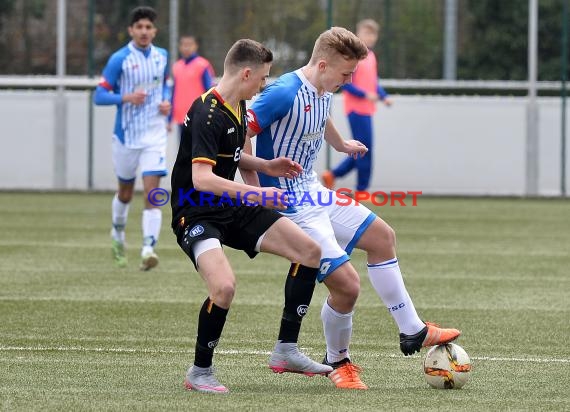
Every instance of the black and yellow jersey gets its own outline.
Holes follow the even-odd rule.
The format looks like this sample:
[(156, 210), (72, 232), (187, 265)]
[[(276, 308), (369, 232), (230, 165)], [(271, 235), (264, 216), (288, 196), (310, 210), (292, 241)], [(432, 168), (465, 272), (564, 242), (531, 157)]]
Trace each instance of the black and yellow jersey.
[(214, 174), (229, 180), (234, 180), (235, 175), (245, 140), (247, 125), (245, 101), (241, 101), (237, 111), (225, 102), (219, 94), (212, 88), (194, 101), (187, 114), (184, 122), (179, 150), (172, 173), (171, 182), (172, 193), (171, 198), (171, 203), (173, 215), (173, 226), (183, 216), (188, 214), (190, 208), (199, 205), (204, 196), (194, 189), (192, 177), (192, 162), (204, 162), (212, 165)]

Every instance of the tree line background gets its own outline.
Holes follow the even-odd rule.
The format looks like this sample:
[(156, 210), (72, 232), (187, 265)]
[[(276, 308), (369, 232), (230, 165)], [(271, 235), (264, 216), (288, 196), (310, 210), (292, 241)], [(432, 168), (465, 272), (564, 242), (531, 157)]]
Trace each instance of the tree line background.
[[(236, 39), (247, 37), (262, 41), (275, 52), (275, 60), (272, 70), (273, 77), (304, 65), (310, 55), (314, 40), (330, 23), (354, 30), (357, 21), (364, 18), (374, 18), (381, 26), (381, 36), (375, 50), (379, 60), (381, 76), (387, 78), (442, 79), (445, 0), (333, 0), (331, 11), (326, 0), (180, 0), (178, 14), (179, 32), (196, 34), (201, 42), (200, 53), (211, 60), (217, 73), (221, 75), (225, 53)], [(457, 58), (457, 78), (468, 80), (526, 80), (527, 73), (528, 0), (457, 0), (458, 11)], [(128, 14), (133, 7), (144, 4), (155, 7), (159, 14), (156, 44), (169, 49), (169, 0), (95, 0), (93, 63), (89, 68), (88, 28), (89, 0), (74, 0), (67, 3), (67, 74), (78, 75), (100, 73), (110, 54), (128, 41)], [(56, 58), (56, 14), (57, 0), (0, 0), (0, 74), (55, 74)], [(563, 0), (539, 0), (539, 55), (538, 80), (560, 80), (562, 75), (562, 14)]]

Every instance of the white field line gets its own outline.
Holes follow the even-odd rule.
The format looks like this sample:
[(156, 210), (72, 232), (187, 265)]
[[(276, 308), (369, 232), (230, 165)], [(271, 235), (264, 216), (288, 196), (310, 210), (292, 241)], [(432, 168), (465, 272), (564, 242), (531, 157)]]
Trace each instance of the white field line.
[[(78, 346), (0, 346), (0, 352), (88, 352), (138, 354), (193, 354), (194, 350), (168, 349), (121, 348), (84, 347)], [(558, 358), (542, 358), (538, 357), (528, 358), (506, 357), (474, 356), (470, 356), (472, 360), (499, 362), (538, 363), (570, 363), (570, 359)], [(267, 356), (271, 354), (271, 351), (248, 350), (229, 350), (217, 350), (216, 353), (222, 355), (252, 355)], [(363, 353), (359, 356), (370, 357), (375, 357), (399, 359), (419, 358), (421, 356), (417, 355), (406, 357), (400, 354), (379, 354)], [(309, 353), (312, 355), (319, 355), (316, 353)]]

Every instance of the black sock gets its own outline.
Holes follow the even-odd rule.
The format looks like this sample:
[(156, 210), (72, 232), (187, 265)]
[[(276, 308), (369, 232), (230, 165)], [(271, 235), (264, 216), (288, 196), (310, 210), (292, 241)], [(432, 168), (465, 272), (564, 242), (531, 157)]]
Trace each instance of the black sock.
[(214, 350), (217, 345), (223, 329), (229, 309), (223, 309), (218, 306), (208, 297), (203, 304), (199, 314), (198, 331), (196, 345), (194, 364), (199, 367), (211, 367), (212, 361)]
[(278, 339), (283, 342), (297, 342), (300, 330), (302, 319), (308, 310), (312, 297), (318, 272), (318, 268), (311, 268), (297, 264), (292, 264), (285, 285), (285, 304), (282, 317)]

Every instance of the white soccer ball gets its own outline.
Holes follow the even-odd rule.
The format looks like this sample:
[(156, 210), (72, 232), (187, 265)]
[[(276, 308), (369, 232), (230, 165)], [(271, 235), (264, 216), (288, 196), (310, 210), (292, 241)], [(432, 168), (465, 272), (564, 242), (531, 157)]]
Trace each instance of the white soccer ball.
[(434, 388), (441, 389), (457, 389), (462, 387), (469, 381), (471, 370), (471, 362), (469, 357), (463, 348), (456, 344), (451, 343), (431, 347), (424, 358), (423, 365), (424, 375), (428, 384)]

